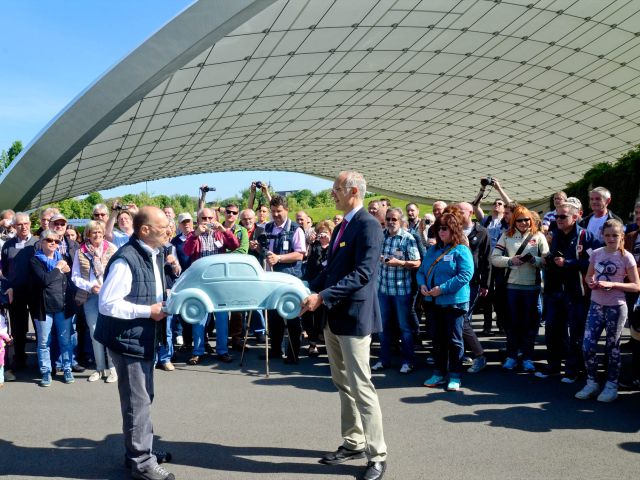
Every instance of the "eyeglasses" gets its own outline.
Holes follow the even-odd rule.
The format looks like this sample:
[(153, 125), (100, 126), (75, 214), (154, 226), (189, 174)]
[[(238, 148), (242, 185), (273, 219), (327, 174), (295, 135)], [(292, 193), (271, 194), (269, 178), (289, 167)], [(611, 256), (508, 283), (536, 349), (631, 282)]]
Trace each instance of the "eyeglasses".
[(348, 188), (343, 186), (341, 187), (335, 188), (335, 187), (331, 189), (331, 192), (335, 194), (336, 193), (343, 190), (348, 190)]
[(521, 218), (514, 220), (518, 223), (527, 223), (531, 221), (531, 219), (529, 218)]
[(53, 225), (57, 227), (62, 227), (66, 226), (66, 222), (54, 222)]
[(226, 214), (231, 215), (236, 215), (240, 212), (236, 211), (235, 211), (227, 209), (225, 210)]
[(564, 220), (570, 217), (570, 215), (560, 214), (558, 215), (556, 215), (556, 219)]
[(61, 241), (57, 239), (46, 238), (45, 241), (49, 243), (61, 244)]
[(494, 202), (493, 205), (496, 206), (500, 206), (505, 204), (502, 202)]
[(105, 213), (93, 213), (93, 216), (96, 217), (96, 216), (99, 217), (103, 217), (108, 215)]
[(449, 231), (449, 227), (447, 226), (442, 225), (440, 226), (439, 227), (439, 231)]
[(399, 218), (392, 218), (390, 217), (385, 219), (387, 220), (385, 221), (390, 222), (398, 222), (399, 220)]

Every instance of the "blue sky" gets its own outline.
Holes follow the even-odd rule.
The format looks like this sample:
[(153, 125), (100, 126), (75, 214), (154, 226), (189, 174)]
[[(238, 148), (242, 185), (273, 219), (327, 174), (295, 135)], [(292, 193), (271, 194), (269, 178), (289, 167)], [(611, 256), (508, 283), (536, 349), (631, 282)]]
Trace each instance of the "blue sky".
[[(3, 20), (0, 32), (0, 130), (0, 150), (7, 150), (15, 140), (21, 140), (26, 147), (49, 122), (49, 121), (89, 85), (191, 3), (191, 0), (1, 0), (0, 5), (0, 16)], [(282, 172), (231, 172), (205, 174), (157, 181), (123, 187), (103, 192), (108, 197), (147, 190), (152, 194), (197, 193), (197, 186), (205, 182), (218, 188), (216, 194), (208, 196), (222, 198), (232, 196), (257, 179), (269, 181), (276, 190), (308, 188), (314, 191), (330, 188), (331, 182), (305, 175)]]

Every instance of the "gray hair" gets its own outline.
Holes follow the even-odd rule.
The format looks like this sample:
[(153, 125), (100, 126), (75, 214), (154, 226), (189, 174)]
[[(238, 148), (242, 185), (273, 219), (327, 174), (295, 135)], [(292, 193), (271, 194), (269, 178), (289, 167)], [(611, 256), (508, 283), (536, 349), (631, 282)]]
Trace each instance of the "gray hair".
[(49, 229), (47, 229), (40, 233), (40, 239), (44, 240), (50, 237), (54, 237), (58, 239), (60, 239), (60, 234), (59, 234), (53, 230)]
[(405, 221), (403, 209), (396, 207), (392, 207), (387, 210), (387, 215), (389, 212), (397, 214), (402, 221)]
[(109, 208), (105, 204), (101, 203), (94, 205), (92, 212), (93, 213), (95, 214), (97, 211), (102, 210), (106, 211), (107, 213), (109, 212)]
[(344, 176), (344, 184), (345, 188), (351, 188), (356, 187), (358, 190), (358, 197), (362, 200), (364, 199), (366, 192), (366, 182), (362, 174), (358, 172), (354, 171), (342, 171), (339, 175), (340, 177)]
[(105, 232), (105, 225), (102, 221), (98, 220), (91, 220), (86, 224), (84, 232), (88, 233), (92, 231), (99, 230), (104, 234)]
[(566, 201), (563, 203), (567, 203), (575, 206), (578, 210), (578, 211), (583, 209), (582, 202), (576, 197), (568, 197)]
[(29, 222), (30, 224), (30, 218), (28, 214), (24, 212), (17, 212), (14, 217), (13, 222), (14, 224), (17, 223), (18, 219), (18, 217), (22, 217), (26, 218)]
[(577, 205), (572, 202), (564, 202), (558, 206), (560, 207), (558, 208), (566, 208), (571, 215), (575, 215), (579, 213), (579, 209)]
[(599, 194), (602, 198), (605, 201), (610, 199), (611, 197), (611, 192), (607, 189), (604, 187), (597, 187), (592, 190), (591, 190), (590, 194), (595, 193)]

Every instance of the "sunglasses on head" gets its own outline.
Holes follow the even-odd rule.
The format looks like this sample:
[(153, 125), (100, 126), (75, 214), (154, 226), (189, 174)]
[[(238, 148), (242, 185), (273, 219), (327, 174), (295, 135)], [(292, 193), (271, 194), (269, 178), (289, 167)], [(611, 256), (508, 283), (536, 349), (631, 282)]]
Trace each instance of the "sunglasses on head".
[(44, 240), (49, 243), (61, 244), (60, 243), (61, 241), (57, 239), (47, 238)]

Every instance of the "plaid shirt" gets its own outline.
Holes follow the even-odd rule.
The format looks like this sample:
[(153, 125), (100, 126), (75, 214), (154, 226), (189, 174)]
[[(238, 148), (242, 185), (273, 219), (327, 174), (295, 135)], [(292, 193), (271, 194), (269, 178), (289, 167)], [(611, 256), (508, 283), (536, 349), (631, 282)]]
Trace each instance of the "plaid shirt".
[[(392, 296), (407, 295), (411, 294), (411, 284), (412, 280), (411, 271), (402, 267), (392, 267), (383, 262), (379, 268), (378, 281), (378, 292), (387, 295)], [(414, 236), (402, 228), (396, 235), (392, 236), (385, 230), (382, 254), (383, 258), (394, 257), (400, 260), (412, 261), (420, 259), (420, 254)]]

